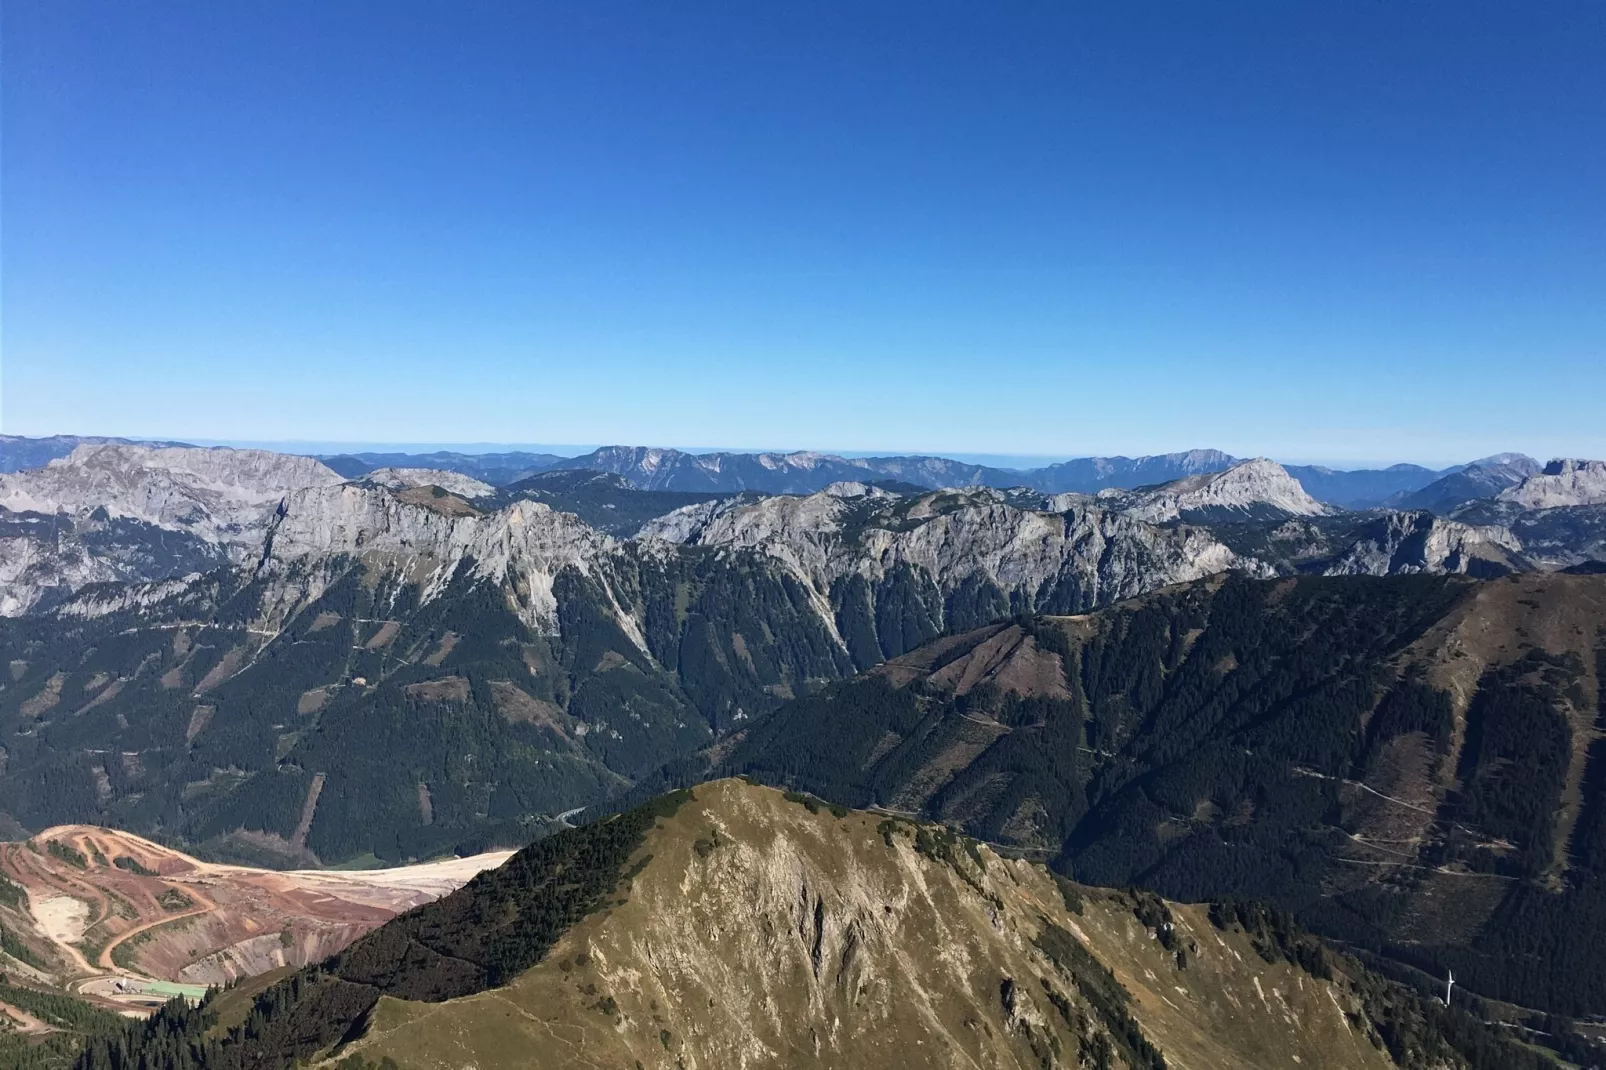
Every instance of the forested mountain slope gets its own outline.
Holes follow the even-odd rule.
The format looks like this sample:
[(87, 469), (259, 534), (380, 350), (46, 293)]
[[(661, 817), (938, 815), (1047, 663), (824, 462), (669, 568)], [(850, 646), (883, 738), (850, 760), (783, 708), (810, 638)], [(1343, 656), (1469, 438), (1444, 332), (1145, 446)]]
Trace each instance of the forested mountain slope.
[[(1528, 574), (1481, 582), (1449, 577), (1275, 580), (1220, 578), (1161, 591), (1086, 616), (1032, 618), (943, 639), (860, 677), (785, 706), (712, 757), (716, 770), (751, 773), (852, 805), (876, 804), (951, 821), (973, 835), (1034, 850), (1062, 872), (1093, 883), (1144, 886), (1183, 900), (1228, 895), (1275, 900), (1321, 931), (1457, 977), (1480, 992), (1570, 1014), (1606, 1013), (1606, 950), (1573, 936), (1606, 920), (1606, 735), (1601, 676), (1606, 653), (1606, 577)], [(672, 775), (702, 776), (695, 764)]]
[(1522, 1070), (1552, 1065), (1544, 1056), (1502, 1039), (1463, 1012), (1450, 1013), (1322, 948), (1274, 912), (1242, 904), (1176, 905), (1150, 895), (1083, 888), (942, 828), (833, 806), (726, 779), (539, 842), (442, 900), (401, 916), (329, 960), (268, 988), (247, 1011), (221, 997), (194, 1011), (171, 1009), (118, 1042), (96, 1042), (80, 1064), (82, 1070), (276, 1068), (290, 1064), (454, 1068), (613, 1066), (721, 1070), (727, 1067), (958, 1067), (1225, 1070), (1417, 1067)]

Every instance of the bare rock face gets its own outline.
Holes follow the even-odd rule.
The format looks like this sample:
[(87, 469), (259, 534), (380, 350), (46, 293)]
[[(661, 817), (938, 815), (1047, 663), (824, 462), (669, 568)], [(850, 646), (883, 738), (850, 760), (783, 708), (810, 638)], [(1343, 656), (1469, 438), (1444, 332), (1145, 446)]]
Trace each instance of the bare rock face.
[(1065, 584), (1072, 584), (1092, 602), (1102, 602), (1233, 568), (1262, 573), (1265, 566), (1236, 554), (1200, 528), (1162, 529), (1133, 517), (1080, 502), (1062, 513), (1048, 513), (1011, 506), (994, 490), (940, 492), (907, 499), (847, 499), (830, 494), (704, 503), (684, 508), (646, 525), (641, 537), (683, 544), (755, 551), (779, 562), (825, 602), (836, 581), (856, 575), (874, 583), (905, 566), (925, 575), (945, 596), (970, 582), (990, 582), (1014, 604), (1035, 608)]
[(1285, 516), (1320, 516), (1332, 511), (1307, 493), (1301, 484), (1278, 463), (1262, 458), (1240, 462), (1225, 470), (1188, 476), (1153, 489), (1128, 492), (1105, 491), (1099, 500), (1138, 519), (1158, 524), (1181, 519), (1221, 520), (1263, 518), (1279, 514)]
[(247, 561), (259, 547), (275, 505), (293, 488), (337, 484), (342, 477), (314, 459), (264, 451), (102, 444), (84, 444), (43, 467), (0, 475), (0, 614), (13, 615), (49, 605), (90, 584), (156, 579)]
[(250, 542), (258, 539), (273, 505), (292, 489), (341, 483), (342, 477), (313, 458), (264, 451), (100, 444), (83, 446), (39, 469), (0, 475), (0, 508), (15, 512), (88, 516), (99, 511), (111, 518), (132, 520), (218, 542)]
[(1522, 569), (1520, 540), (1506, 528), (1497, 526), (1475, 526), (1441, 518), (1425, 510), (1386, 514), (1365, 526), (1359, 538), (1323, 571), (1329, 575), (1389, 575), (1415, 573), (1455, 573), (1479, 575), (1497, 574)]
[(1540, 474), (1532, 476), (1500, 493), (1496, 501), (1512, 503), (1529, 510), (1606, 504), (1606, 461), (1593, 460), (1559, 459), (1550, 462)]
[[(648, 522), (634, 541), (619, 542), (570, 515), (528, 500), (492, 512), (489, 484), (454, 472), (409, 468), (379, 469), (352, 483), (315, 459), (262, 451), (86, 443), (41, 469), (0, 475), (0, 614), (13, 615), (69, 605), (76, 616), (146, 605), (182, 577), (233, 566), (275, 583), (274, 603), (286, 609), (320, 593), (318, 575), (335, 575), (332, 560), (357, 556), (432, 597), (462, 572), (501, 586), (522, 620), (546, 634), (558, 627), (554, 580), (566, 569), (599, 581), (598, 591), (627, 633), (639, 636), (646, 624), (625, 580), (613, 587), (611, 576), (644, 555), (678, 555), (682, 546), (758, 555), (801, 583), (826, 628), (837, 637), (844, 582), (867, 587), (865, 611), (879, 614), (884, 596), (916, 599), (915, 613), (939, 628), (956, 626), (949, 607), (957, 595), (976, 605), (970, 613), (1071, 612), (1231, 569), (1267, 576), (1276, 570), (1261, 545), (1197, 525), (1319, 521), (1329, 514), (1282, 466), (1259, 458), (1143, 490), (1054, 495), (1043, 502), (1024, 492), (979, 487), (902, 496), (860, 479), (839, 480), (812, 494), (762, 497), (752, 493), (691, 505)], [(1385, 515), (1333, 558), (1333, 571), (1373, 573), (1531, 567), (1510, 529), (1403, 513)], [(1587, 499), (1606, 468), (1599, 462), (1558, 462), (1511, 493), (1546, 502)], [(829, 473), (842, 459), (798, 453), (741, 458), (763, 470)], [(640, 471), (692, 462), (673, 451), (629, 451)], [(691, 458), (709, 470), (736, 463), (731, 454)], [(133, 591), (78, 593), (105, 584), (159, 584)], [(1485, 504), (1516, 514), (1544, 516), (1512, 500)], [(863, 476), (868, 461), (848, 466)]]
[[(302, 489), (286, 495), (267, 533), (261, 573), (295, 575), (301, 583), (315, 571), (282, 569), (285, 563), (359, 554), (374, 567), (405, 574), (421, 584), (424, 601), (439, 593), (462, 567), (477, 577), (508, 587), (524, 621), (542, 632), (556, 631), (557, 605), (552, 586), (557, 573), (570, 566), (585, 574), (616, 545), (615, 540), (590, 528), (571, 514), (558, 512), (541, 503), (522, 500), (496, 513), (460, 513), (412, 503), (383, 487), (355, 483)], [(317, 589), (294, 589), (282, 593), (291, 600), (316, 597)]]

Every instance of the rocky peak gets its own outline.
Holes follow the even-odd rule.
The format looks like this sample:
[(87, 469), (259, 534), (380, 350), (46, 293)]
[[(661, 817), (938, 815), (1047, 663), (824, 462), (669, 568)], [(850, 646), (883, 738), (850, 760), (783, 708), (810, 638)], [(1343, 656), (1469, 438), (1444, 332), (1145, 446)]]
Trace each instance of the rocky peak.
[(421, 580), (425, 601), (439, 593), (464, 565), (476, 576), (512, 588), (520, 593), (518, 611), (527, 624), (544, 631), (555, 631), (558, 611), (552, 583), (566, 566), (590, 573), (598, 559), (616, 546), (614, 539), (593, 529), (574, 516), (539, 502), (520, 500), (495, 513), (454, 513), (413, 504), (389, 489), (371, 484), (348, 483), (334, 486), (302, 488), (286, 496), (276, 515), (265, 546), (264, 569), (300, 559), (359, 554), (376, 567), (389, 567)]
[(1232, 568), (1263, 572), (1261, 563), (1238, 555), (1200, 529), (1169, 530), (1088, 504), (1054, 514), (1012, 506), (999, 491), (984, 489), (934, 492), (917, 497), (841, 498), (825, 493), (749, 500), (731, 499), (685, 507), (647, 524), (642, 537), (680, 543), (757, 552), (777, 561), (812, 590), (822, 608), (829, 605), (836, 582), (857, 575), (873, 586), (899, 575), (919, 575), (943, 596), (959, 589), (987, 589), (1027, 606), (1078, 592), (1062, 609), (1105, 601)]
[(274, 504), (293, 488), (339, 484), (343, 477), (313, 458), (265, 451), (86, 443), (42, 468), (0, 476), (0, 509), (78, 516), (100, 515), (133, 520), (172, 530), (182, 530), (212, 542), (254, 538)]
[(1606, 460), (1556, 459), (1547, 464), (1543, 471), (1500, 493), (1497, 500), (1514, 503), (1528, 509), (1544, 509), (1574, 506), (1606, 504)]
[(1212, 519), (1255, 518), (1267, 515), (1302, 516), (1323, 516), (1330, 510), (1308, 494), (1298, 480), (1279, 464), (1263, 457), (1237, 463), (1222, 471), (1201, 473), (1182, 478), (1155, 488), (1110, 496), (1110, 503), (1132, 517), (1154, 523), (1193, 518), (1196, 514)]

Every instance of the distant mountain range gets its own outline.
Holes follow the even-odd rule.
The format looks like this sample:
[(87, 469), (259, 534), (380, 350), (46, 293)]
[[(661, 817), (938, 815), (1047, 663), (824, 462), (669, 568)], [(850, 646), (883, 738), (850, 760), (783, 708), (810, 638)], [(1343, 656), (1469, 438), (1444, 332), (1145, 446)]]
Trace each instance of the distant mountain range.
[[(663, 761), (710, 744), (785, 701), (955, 631), (1031, 613), (1078, 614), (1157, 589), (1232, 571), (1250, 576), (1456, 574), (1495, 576), (1538, 569), (1585, 569), (1606, 555), (1606, 492), (1597, 463), (1565, 462), (1446, 518), (1422, 510), (1349, 512), (1316, 500), (1285, 468), (1261, 458), (1147, 487), (1047, 494), (1019, 487), (932, 491), (901, 480), (839, 481), (809, 495), (639, 490), (618, 472), (552, 469), (499, 488), (459, 472), (390, 465), (350, 478), (314, 458), (261, 451), (138, 446), (88, 443), (45, 467), (0, 475), (0, 662), (11, 674), (0, 689), (0, 808), (30, 827), (76, 822), (111, 823), (231, 857), (340, 860), (367, 853), (397, 861), (519, 836), (521, 824), (608, 796)], [(445, 771), (471, 762), (472, 785)], [(139, 754), (124, 765), (85, 755)], [(1198, 455), (1166, 464), (1214, 465)]]
[[(442, 451), (423, 453), (381, 452), (323, 455), (318, 458), (339, 475), (353, 480), (380, 468), (451, 470), (500, 488), (554, 470), (587, 470), (616, 474), (638, 489), (690, 493), (730, 494), (745, 491), (773, 494), (807, 494), (841, 481), (895, 481), (929, 489), (975, 486), (1002, 488), (1025, 487), (1045, 494), (1084, 493), (1157, 485), (1189, 476), (1225, 470), (1243, 459), (1216, 450), (1202, 449), (1153, 456), (1080, 458), (1032, 469), (997, 468), (931, 456), (846, 457), (818, 452), (766, 453), (718, 452), (698, 454), (672, 449), (610, 445), (576, 457), (534, 452), (473, 453)], [(1336, 470), (1321, 466), (1291, 465), (1284, 468), (1317, 500), (1349, 510), (1385, 506), (1442, 512), (1516, 482), (1498, 473), (1535, 474), (1540, 464), (1522, 455), (1508, 454), (1438, 470), (1403, 463), (1382, 469)], [(78, 444), (125, 443), (130, 440), (69, 436), (38, 438), (0, 436), (0, 473), (33, 468), (69, 454)], [(1444, 482), (1477, 468), (1467, 480)]]
[[(1523, 477), (1524, 458), (1481, 461), (1463, 482), (1491, 493), (1446, 509), (1347, 509), (1321, 500), (1277, 462), (1198, 453), (1060, 469), (1056, 485), (1109, 481), (1090, 490), (977, 485), (934, 490), (931, 459), (605, 451), (501, 485), (461, 471), (392, 463), (344, 472), (307, 455), (99, 442), (0, 480), (0, 826), (113, 825), (213, 859), (288, 866), (378, 858), (390, 864), (525, 842), (562, 824), (561, 815), (715, 769), (807, 783), (822, 794), (942, 817), (1101, 881), (1157, 886), (1180, 897), (1271, 897), (1346, 940), (1393, 953), (1406, 937), (1389, 905), (1433, 922), (1416, 963), (1453, 963), (1487, 990), (1571, 1014), (1593, 958), (1549, 979), (1484, 955), (1439, 907), (1453, 889), (1480, 890), (1462, 915), (1522, 963), (1603, 900), (1538, 900), (1600, 869), (1599, 649), (1606, 611), (1595, 572), (1606, 557), (1606, 463), (1561, 459)], [(759, 482), (764, 474), (802, 486), (848, 474), (808, 493), (671, 489), (691, 480)], [(981, 656), (1007, 625), (1038, 654)], [(881, 687), (905, 655), (920, 651), (918, 684)], [(1059, 735), (1039, 731), (1071, 701), (1081, 711)], [(1122, 488), (1124, 482), (1182, 468), (1177, 479)], [(1379, 791), (1410, 812), (1372, 812)]]

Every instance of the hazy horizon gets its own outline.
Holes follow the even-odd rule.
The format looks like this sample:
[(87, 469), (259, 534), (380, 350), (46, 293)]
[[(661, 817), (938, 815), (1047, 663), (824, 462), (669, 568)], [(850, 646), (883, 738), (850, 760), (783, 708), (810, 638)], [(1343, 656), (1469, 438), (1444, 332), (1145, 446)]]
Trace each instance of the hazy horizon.
[[(909, 456), (937, 457), (986, 467), (1026, 470), (1089, 457), (1141, 457), (1219, 448), (1207, 445), (1179, 447), (1150, 454), (1112, 449), (1075, 453), (1047, 454), (1014, 454), (958, 451), (860, 450), (825, 447), (745, 446), (718, 446), (629, 442), (600, 442), (581, 444), (514, 442), (422, 442), (310, 439), (218, 439), (169, 435), (108, 435), (55, 432), (66, 437), (105, 437), (147, 442), (177, 442), (195, 446), (253, 449), (322, 456), (374, 453), (427, 454), (437, 452), (452, 452), (470, 455), (512, 452), (544, 453), (574, 458), (604, 447), (659, 448), (700, 455), (715, 453), (752, 454), (816, 453), (850, 458)], [(1284, 465), (1329, 467), (1340, 471), (1384, 468), (1401, 463), (1437, 470), (1463, 465), (1507, 453), (1525, 453), (1541, 463), (1560, 457), (1584, 455), (1548, 455), (1517, 449), (1470, 457), (1423, 461), (1409, 458), (1368, 463), (1321, 457), (1277, 456), (1264, 452), (1228, 453), (1241, 458), (1268, 457)]]

